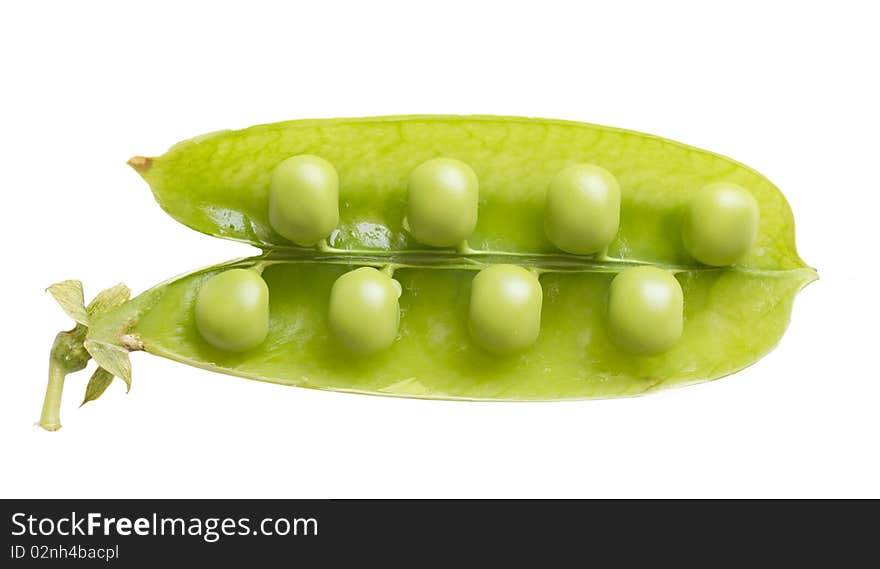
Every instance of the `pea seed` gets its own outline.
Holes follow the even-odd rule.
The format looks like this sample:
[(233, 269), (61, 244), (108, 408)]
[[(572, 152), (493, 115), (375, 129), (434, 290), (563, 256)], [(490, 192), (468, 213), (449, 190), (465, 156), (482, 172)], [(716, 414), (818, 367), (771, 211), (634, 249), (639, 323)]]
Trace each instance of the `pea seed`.
[(687, 206), (682, 227), (682, 237), (684, 245), (690, 255), (702, 263), (713, 266), (722, 266), (734, 264), (745, 256), (753, 245), (757, 235), (759, 220), (759, 207), (754, 197), (745, 189), (735, 184), (721, 182), (705, 186), (694, 195)]
[(435, 158), (422, 163), (411, 174), (409, 179), (406, 214), (410, 232), (419, 242), (436, 247), (449, 247), (459, 245), (470, 236), (476, 227), (479, 192), (479, 183), (476, 175), (470, 166), (461, 161), (449, 158)]
[(620, 214), (620, 187), (615, 177), (605, 169), (591, 164), (576, 164), (563, 169), (554, 177), (547, 192), (545, 208), (545, 231), (550, 241), (560, 249), (566, 252), (579, 255), (598, 253), (609, 245), (618, 231)]
[(537, 277), (526, 269), (515, 265), (499, 264), (481, 270), (473, 280), (470, 299), (469, 316), (469, 329), (473, 340), (488, 351), (498, 354), (507, 354), (525, 349), (535, 343), (540, 331), (542, 301), (543, 299), (542, 289)]
[(625, 350), (644, 355), (653, 355), (667, 351), (680, 339), (683, 328), (683, 294), (680, 284), (671, 272), (653, 266), (642, 266), (624, 269), (611, 281), (608, 310), (608, 322), (610, 335), (616, 344)]
[(312, 246), (329, 235), (339, 222), (339, 183), (338, 174), (332, 164), (320, 157), (311, 155), (298, 155), (285, 160), (276, 166), (273, 172), (269, 188), (269, 221), (274, 230), (287, 239), (301, 246)]
[(263, 342), (268, 332), (269, 320), (269, 290), (264, 280), (254, 271), (246, 269), (230, 269), (212, 277), (202, 285), (198, 292), (195, 307), (195, 322), (202, 337), (213, 346), (225, 351), (240, 352), (251, 350)]
[(332, 286), (330, 294), (329, 313), (329, 321), (332, 332), (339, 343), (351, 352), (359, 354), (368, 354), (387, 349), (393, 344), (398, 332), (400, 314), (398, 298), (402, 292), (398, 282), (375, 268), (363, 267), (346, 273), (339, 277)]

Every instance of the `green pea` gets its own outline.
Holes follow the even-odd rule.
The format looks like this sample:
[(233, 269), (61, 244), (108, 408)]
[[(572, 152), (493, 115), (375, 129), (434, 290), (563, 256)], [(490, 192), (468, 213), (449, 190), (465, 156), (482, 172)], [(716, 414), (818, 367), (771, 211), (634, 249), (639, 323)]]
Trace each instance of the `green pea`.
[(702, 263), (713, 266), (722, 266), (734, 264), (745, 256), (753, 245), (757, 235), (760, 214), (757, 201), (747, 190), (735, 184), (720, 182), (706, 185), (692, 197), (685, 211), (682, 228), (683, 243), (689, 254)]
[(625, 350), (644, 355), (653, 355), (667, 351), (680, 339), (683, 328), (683, 294), (681, 286), (671, 272), (652, 266), (642, 266), (624, 269), (612, 281), (610, 288), (608, 315), (609, 332), (615, 343)]
[(406, 217), (410, 232), (419, 242), (436, 247), (450, 247), (459, 245), (470, 236), (476, 227), (478, 210), (479, 186), (477, 177), (471, 167), (463, 162), (449, 158), (435, 158), (420, 164), (409, 176)]
[(278, 164), (273, 171), (269, 189), (269, 221), (274, 230), (287, 239), (301, 246), (312, 246), (329, 235), (339, 223), (339, 181), (337, 172), (331, 163), (317, 156), (309, 155), (299, 155), (287, 159)]
[(198, 292), (195, 307), (195, 317), (196, 325), (202, 337), (212, 345), (223, 350), (234, 352), (241, 352), (251, 350), (263, 342), (268, 332), (269, 322), (269, 291), (267, 285), (260, 275), (254, 271), (246, 269), (230, 269), (212, 277), (202, 285)]
[(393, 344), (398, 332), (400, 313), (398, 299), (401, 293), (401, 288), (398, 282), (379, 270), (369, 267), (362, 267), (346, 273), (336, 279), (331, 288), (329, 308), (329, 323), (336, 340), (350, 351), (359, 354), (369, 354), (389, 348)]
[(545, 231), (551, 242), (565, 252), (581, 255), (597, 253), (607, 247), (615, 237), (619, 227), (621, 193), (617, 179), (607, 170), (591, 164), (576, 164), (562, 169), (552, 180), (546, 196), (545, 213)]
[(469, 311), (469, 328), (472, 339), (488, 351), (498, 354), (506, 354), (522, 350), (534, 344), (538, 337), (540, 330), (543, 293), (538, 278), (531, 272), (521, 267), (507, 264), (499, 264), (481, 270), (473, 280), (471, 291)]

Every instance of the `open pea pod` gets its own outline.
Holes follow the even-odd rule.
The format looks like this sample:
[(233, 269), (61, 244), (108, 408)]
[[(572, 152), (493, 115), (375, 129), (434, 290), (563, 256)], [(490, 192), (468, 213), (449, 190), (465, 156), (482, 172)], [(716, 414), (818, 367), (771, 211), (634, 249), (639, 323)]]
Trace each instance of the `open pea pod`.
[(404, 227), (409, 177), (420, 164), (437, 157), (449, 157), (470, 165), (479, 180), (479, 213), (476, 227), (466, 241), (471, 249), (539, 254), (560, 252), (548, 238), (544, 222), (546, 193), (554, 177), (567, 166), (584, 162), (600, 166), (618, 178), (621, 191), (619, 230), (606, 251), (611, 257), (677, 265), (695, 262), (683, 246), (680, 231), (681, 210), (696, 192), (709, 183), (725, 181), (747, 188), (759, 205), (761, 220), (754, 246), (738, 264), (743, 267), (772, 270), (805, 268), (795, 249), (793, 216), (783, 194), (767, 179), (748, 167), (720, 155), (647, 134), (576, 122), (508, 117), (404, 116), (371, 118), (291, 121), (213, 133), (182, 142), (158, 158), (134, 157), (129, 163), (145, 178), (162, 208), (181, 223), (210, 235), (247, 242), (264, 249), (297, 247), (274, 230), (269, 219), (269, 192), (273, 171), (282, 160), (303, 154), (319, 156), (335, 166), (339, 180), (339, 223), (328, 239), (330, 245), (344, 250), (403, 251), (424, 248)]
[(134, 157), (129, 163), (149, 182), (160, 205), (176, 219), (206, 234), (247, 242), (264, 250), (262, 255), (203, 269), (161, 284), (128, 301), (117, 292), (84, 307), (81, 285), (72, 280), (54, 286), (51, 292), (78, 324), (74, 330), (59, 334), (53, 353), (42, 426), (56, 429), (63, 376), (94, 358), (99, 364), (84, 400), (97, 399), (115, 375), (130, 383), (129, 351), (144, 351), (202, 368), (257, 380), (313, 388), (404, 397), (476, 400), (558, 400), (626, 396), (723, 377), (751, 364), (771, 350), (785, 332), (796, 293), (817, 276), (796, 254), (791, 210), (779, 190), (756, 172), (727, 158), (645, 134), (571, 122), (501, 117), (416, 116), (286, 122), (212, 134), (180, 143), (159, 158)]
[[(276, 259), (269, 255), (202, 270), (155, 287), (93, 325), (88, 338), (110, 344), (120, 344), (120, 338), (148, 352), (202, 368), (269, 382), (323, 389), (428, 398), (502, 400), (547, 400), (621, 396), (728, 375), (749, 365), (776, 345), (786, 327), (795, 293), (815, 277), (810, 269), (765, 274), (715, 269), (677, 272), (686, 299), (683, 335), (673, 348), (658, 355), (637, 355), (615, 345), (609, 337), (606, 314), (612, 270), (553, 269), (539, 276), (543, 292), (540, 336), (528, 350), (502, 356), (488, 351), (473, 341), (468, 327), (470, 291), (479, 265), (451, 263), (443, 267), (411, 265), (398, 267), (393, 276), (401, 284), (399, 332), (392, 346), (372, 354), (348, 354), (332, 332), (328, 317), (331, 287), (338, 278), (365, 263), (327, 262), (315, 259)], [(198, 292), (211, 278), (230, 269), (260, 267), (269, 291), (270, 324), (267, 337), (255, 350), (234, 353), (206, 343), (193, 322)], [(377, 322), (364, 322), (368, 331)]]

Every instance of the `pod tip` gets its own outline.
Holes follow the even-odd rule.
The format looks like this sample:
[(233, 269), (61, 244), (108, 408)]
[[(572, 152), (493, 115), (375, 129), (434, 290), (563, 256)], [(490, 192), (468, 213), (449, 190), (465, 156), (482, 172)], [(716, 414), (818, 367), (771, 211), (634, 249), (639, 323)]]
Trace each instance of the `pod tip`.
[(135, 170), (140, 173), (147, 171), (152, 165), (152, 159), (147, 157), (141, 156), (135, 156), (127, 161), (127, 164)]

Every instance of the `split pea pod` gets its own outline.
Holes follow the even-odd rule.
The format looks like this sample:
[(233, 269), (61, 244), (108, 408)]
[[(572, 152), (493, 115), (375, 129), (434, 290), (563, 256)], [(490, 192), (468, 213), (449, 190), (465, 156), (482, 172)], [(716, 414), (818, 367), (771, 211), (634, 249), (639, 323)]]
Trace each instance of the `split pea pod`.
[[(501, 117), (411, 116), (286, 122), (215, 133), (180, 143), (160, 157), (131, 159), (164, 210), (180, 222), (209, 235), (250, 243), (264, 251), (258, 256), (204, 269), (165, 283), (92, 317), (72, 284), (53, 291), (82, 328), (68, 349), (95, 359), (106, 373), (89, 384), (93, 395), (102, 392), (114, 374), (130, 381), (129, 352), (142, 350), (195, 366), (262, 381), (332, 390), (424, 398), (487, 400), (557, 400), (625, 396), (722, 377), (748, 366), (772, 349), (787, 327), (795, 294), (817, 276), (796, 254), (792, 213), (780, 191), (762, 175), (728, 158), (646, 134), (566, 121)], [(56, 377), (75, 367), (55, 362)]]

